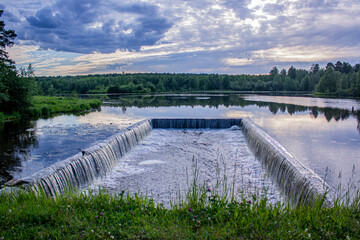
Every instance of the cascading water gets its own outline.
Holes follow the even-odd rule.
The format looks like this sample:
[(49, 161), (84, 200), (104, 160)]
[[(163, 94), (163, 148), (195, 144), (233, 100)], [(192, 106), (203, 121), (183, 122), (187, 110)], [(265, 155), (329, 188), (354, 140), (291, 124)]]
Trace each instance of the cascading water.
[(53, 196), (60, 194), (69, 188), (82, 186), (100, 176), (104, 175), (111, 170), (115, 163), (127, 152), (141, 141), (151, 130), (150, 120), (144, 120), (134, 125), (107, 139), (101, 143), (85, 150), (81, 153), (53, 165), (40, 171), (28, 178), (22, 180), (24, 182), (28, 182), (32, 190), (38, 191), (43, 191), (47, 194)]
[(311, 170), (307, 168), (294, 157), (282, 146), (249, 119), (244, 118), (242, 121), (242, 129), (247, 139), (249, 147), (260, 160), (263, 166), (271, 177), (280, 187), (285, 194), (295, 206), (308, 203), (319, 197), (325, 197), (325, 205), (329, 206), (332, 205), (331, 200), (325, 194), (329, 187), (318, 175)]
[(235, 125), (240, 126), (241, 122), (241, 119), (210, 119), (212, 118), (206, 119), (194, 119), (190, 118), (184, 119), (173, 119), (169, 118), (171, 119), (152, 119), (152, 126), (154, 129), (157, 128), (174, 128), (191, 129), (202, 128), (207, 129), (205, 128), (214, 129), (220, 129), (229, 128)]
[[(298, 205), (309, 202), (320, 196), (324, 196), (325, 192), (329, 187), (319, 176), (309, 169), (308, 169), (289, 153), (284, 148), (249, 119), (148, 119), (133, 125), (99, 144), (89, 148), (83, 152), (51, 166), (40, 171), (28, 178), (20, 180), (29, 184), (30, 188), (36, 191), (44, 191), (46, 194), (54, 196), (62, 193), (68, 188), (77, 187), (81, 186), (92, 181), (98, 177), (103, 176), (112, 169), (115, 163), (126, 153), (143, 139), (150, 132), (152, 128), (179, 128), (186, 129), (203, 128), (216, 129), (229, 128), (233, 126), (241, 126), (250, 148), (260, 160), (264, 168), (284, 193), (294, 205)], [(329, 198), (325, 198), (326, 204), (331, 205)]]

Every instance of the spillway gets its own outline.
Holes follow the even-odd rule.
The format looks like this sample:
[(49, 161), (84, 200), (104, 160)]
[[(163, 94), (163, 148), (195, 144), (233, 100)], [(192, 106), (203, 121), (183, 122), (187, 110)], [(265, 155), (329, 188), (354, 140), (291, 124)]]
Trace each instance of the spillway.
[(246, 137), (250, 148), (261, 162), (263, 166), (271, 177), (278, 185), (283, 192), (294, 205), (306, 204), (314, 200), (319, 197), (324, 197), (325, 205), (332, 205), (330, 198), (325, 194), (330, 188), (315, 172), (307, 168), (297, 159), (287, 151), (284, 147), (248, 118), (244, 118), (242, 121), (242, 129)]
[[(328, 187), (326, 183), (317, 175), (302, 164), (283, 147), (249, 119), (195, 119), (188, 118), (184, 119), (150, 119), (144, 120), (123, 130), (99, 144), (84, 150), (83, 152), (55, 164), (40, 171), (28, 178), (23, 179), (33, 191), (44, 191), (46, 194), (54, 196), (62, 193), (69, 188), (79, 187), (92, 182), (100, 177), (104, 176), (111, 171), (116, 163), (128, 152), (137, 145), (154, 129), (223, 129), (232, 127), (234, 125), (241, 128), (246, 138), (249, 147), (260, 161), (263, 167), (289, 200), (295, 205), (305, 204), (315, 199), (324, 195)], [(331, 201), (326, 198), (326, 204), (331, 204)]]
[(60, 194), (70, 188), (76, 188), (88, 183), (101, 176), (103, 176), (111, 170), (118, 160), (140, 142), (144, 137), (150, 133), (151, 129), (151, 120), (144, 120), (125, 129), (119, 133), (94, 146), (84, 150), (83, 152), (75, 155), (63, 161), (56, 163), (51, 166), (40, 171), (28, 178), (23, 179), (23, 182), (27, 182), (32, 190), (39, 191), (43, 191), (47, 194), (53, 196)]

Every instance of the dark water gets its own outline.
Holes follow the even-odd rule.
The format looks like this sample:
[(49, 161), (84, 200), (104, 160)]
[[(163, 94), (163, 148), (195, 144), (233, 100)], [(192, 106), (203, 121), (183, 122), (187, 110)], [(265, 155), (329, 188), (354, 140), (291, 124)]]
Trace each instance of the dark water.
[(359, 100), (335, 99), (327, 99), (303, 97), (285, 97), (254, 95), (196, 95), (108, 96), (99, 97), (106, 103), (100, 112), (95, 112), (82, 116), (65, 115), (46, 120), (26, 121), (15, 123), (6, 123), (0, 127), (0, 156), (1, 160), (0, 173), (0, 181), (3, 182), (7, 179), (28, 176), (41, 169), (76, 153), (81, 149), (88, 147), (112, 135), (120, 129), (145, 118), (152, 117), (227, 117), (231, 118), (240, 117), (249, 117), (283, 145), (295, 156), (308, 167), (314, 170), (332, 186), (336, 186), (339, 181), (338, 176), (340, 172), (343, 184), (353, 175), (353, 181), (357, 184), (360, 179), (360, 175), (358, 171), (360, 167), (360, 104)]

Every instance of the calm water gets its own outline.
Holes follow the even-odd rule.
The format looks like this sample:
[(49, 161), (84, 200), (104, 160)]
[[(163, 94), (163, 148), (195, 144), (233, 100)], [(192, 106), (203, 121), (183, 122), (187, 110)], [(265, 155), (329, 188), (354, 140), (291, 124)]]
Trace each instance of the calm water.
[(49, 119), (43, 119), (36, 121), (26, 121), (15, 123), (7, 123), (0, 127), (0, 156), (1, 160), (0, 173), (0, 183), (13, 177), (25, 177), (43, 168), (72, 155), (89, 146), (110, 136), (121, 129), (142, 119), (152, 117), (249, 117), (284, 146), (305, 165), (315, 171), (331, 185), (336, 186), (339, 181), (338, 177), (340, 172), (344, 184), (353, 175), (353, 180), (357, 185), (360, 178), (360, 129), (359, 125), (360, 113), (360, 101), (344, 99), (325, 99), (305, 97), (287, 97), (232, 94), (234, 95), (195, 95), (105, 96), (101, 97), (105, 104), (100, 112), (94, 112), (83, 116), (65, 115)]

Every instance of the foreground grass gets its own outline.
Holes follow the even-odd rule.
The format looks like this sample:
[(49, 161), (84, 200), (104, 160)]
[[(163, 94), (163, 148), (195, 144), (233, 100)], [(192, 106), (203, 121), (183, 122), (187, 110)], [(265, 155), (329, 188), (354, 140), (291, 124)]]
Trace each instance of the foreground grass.
[(14, 194), (0, 194), (0, 239), (163, 239), (307, 239), (360, 239), (360, 212), (358, 202), (350, 205), (342, 205), (337, 203), (331, 208), (323, 208), (321, 198), (311, 206), (295, 208), (279, 203), (273, 205), (267, 204), (266, 198), (260, 199), (244, 200), (240, 202), (233, 201), (214, 195), (209, 191), (202, 190), (198, 192), (189, 194), (186, 200), (169, 208), (154, 204), (152, 200), (137, 196), (131, 197), (125, 194), (111, 195), (102, 192), (96, 193), (70, 193), (54, 198), (43, 196), (37, 196), (33, 193), (21, 192)]
[(0, 122), (20, 119), (22, 117), (47, 117), (59, 114), (66, 113), (80, 113), (92, 110), (93, 109), (98, 109), (102, 104), (100, 100), (94, 99), (81, 99), (69, 97), (62, 97), (40, 96), (33, 97), (32, 106), (28, 112), (21, 114), (17, 112), (13, 112), (12, 114), (5, 114), (0, 112)]

